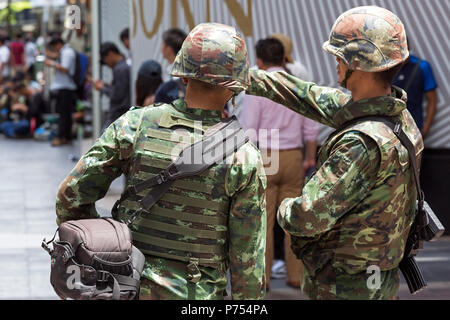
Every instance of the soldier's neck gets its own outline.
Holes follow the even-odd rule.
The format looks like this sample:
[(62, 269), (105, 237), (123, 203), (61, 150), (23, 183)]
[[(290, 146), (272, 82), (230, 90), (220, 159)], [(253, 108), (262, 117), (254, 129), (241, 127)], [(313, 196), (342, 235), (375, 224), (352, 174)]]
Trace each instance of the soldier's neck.
[(352, 91), (352, 97), (353, 101), (364, 100), (362, 99), (367, 99), (384, 96), (389, 95), (391, 95), (391, 89), (385, 89), (381, 90), (374, 88), (370, 89), (372, 90), (364, 91), (359, 90), (355, 91)]
[(223, 111), (224, 108), (227, 102), (226, 100), (222, 99), (216, 95), (210, 94), (197, 94), (187, 91), (185, 99), (188, 108), (217, 111)]
[(351, 92), (353, 101), (356, 101), (364, 99), (368, 99), (382, 96), (391, 95), (391, 86), (382, 84), (373, 77), (371, 76), (354, 77), (354, 79), (352, 75), (352, 81), (348, 83), (348, 88)]

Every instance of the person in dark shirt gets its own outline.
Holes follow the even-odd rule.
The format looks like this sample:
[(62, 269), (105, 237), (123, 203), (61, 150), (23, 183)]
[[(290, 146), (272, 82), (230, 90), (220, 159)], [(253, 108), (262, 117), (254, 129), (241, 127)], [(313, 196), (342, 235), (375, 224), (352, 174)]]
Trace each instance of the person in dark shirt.
[(131, 88), (130, 83), (131, 73), (131, 69), (126, 60), (114, 43), (106, 42), (101, 45), (101, 54), (102, 63), (113, 69), (113, 79), (112, 84), (105, 84), (102, 80), (98, 80), (93, 83), (95, 89), (100, 91), (105, 94), (110, 98), (110, 108), (107, 114), (105, 124), (105, 128), (111, 124), (121, 116), (128, 111), (131, 105)]
[(164, 83), (160, 86), (156, 92), (154, 103), (171, 103), (174, 101), (185, 97), (186, 87), (180, 78), (175, 80), (172, 80)]
[(155, 93), (159, 87), (162, 83), (162, 70), (161, 65), (157, 62), (153, 60), (146, 60), (141, 66), (138, 72), (136, 83), (136, 105), (142, 107), (148, 106), (154, 104), (155, 97)]
[[(393, 83), (394, 85), (403, 89), (406, 91), (408, 96), (407, 107), (414, 119), (417, 125), (421, 131), (424, 138), (428, 135), (437, 111), (437, 94), (436, 90), (438, 86), (434, 77), (431, 65), (426, 61), (419, 58), (411, 54), (409, 59), (408, 59), (395, 79)], [(424, 95), (427, 101), (426, 116), (424, 119), (423, 108), (423, 101)]]
[(43, 115), (46, 111), (47, 107), (42, 91), (34, 89), (23, 82), (19, 82), (15, 84), (15, 92), (26, 99), (26, 104), (28, 108), (28, 114), (30, 121), (30, 128), (32, 131), (36, 128), (40, 126), (44, 123)]

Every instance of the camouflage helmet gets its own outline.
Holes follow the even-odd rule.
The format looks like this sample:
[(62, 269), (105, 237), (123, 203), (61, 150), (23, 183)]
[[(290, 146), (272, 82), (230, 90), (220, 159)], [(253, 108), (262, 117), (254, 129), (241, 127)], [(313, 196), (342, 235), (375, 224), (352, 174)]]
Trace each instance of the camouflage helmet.
[(350, 70), (358, 70), (368, 72), (380, 72), (391, 68), (403, 62), (409, 57), (405, 29), (400, 19), (389, 10), (375, 6), (362, 6), (347, 11), (338, 18), (332, 28), (329, 40), (323, 44), (323, 49), (327, 52), (340, 58), (346, 63)]
[(204, 23), (197, 26), (190, 32), (176, 58), (174, 64), (171, 75), (175, 77), (195, 79), (212, 84), (225, 87), (237, 93), (246, 90), (249, 84), (249, 66), (247, 50), (245, 42), (241, 35), (233, 27), (221, 24), (213, 23)]

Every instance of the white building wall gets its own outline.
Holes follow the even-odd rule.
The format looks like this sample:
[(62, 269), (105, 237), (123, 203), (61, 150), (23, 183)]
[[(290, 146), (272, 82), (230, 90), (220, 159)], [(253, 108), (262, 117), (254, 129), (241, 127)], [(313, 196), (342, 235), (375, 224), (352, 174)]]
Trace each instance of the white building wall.
[[(224, 23), (234, 26), (245, 34), (251, 63), (255, 64), (254, 46), (258, 40), (276, 32), (285, 33), (293, 39), (295, 48), (293, 54), (294, 59), (302, 61), (308, 68), (314, 82), (321, 85), (336, 86), (336, 63), (334, 58), (322, 51), (322, 43), (327, 40), (331, 27), (338, 16), (345, 11), (353, 7), (363, 5), (376, 5), (384, 7), (396, 13), (405, 24), (415, 54), (430, 62), (439, 86), (438, 92), (439, 98), (438, 111), (435, 122), (426, 143), (427, 147), (436, 148), (450, 148), (450, 65), (448, 56), (450, 51), (450, 27), (449, 23), (450, 1), (445, 0), (284, 0), (131, 0), (131, 25), (133, 60), (133, 68), (134, 74), (144, 60), (152, 58), (161, 63), (164, 69), (167, 65), (160, 52), (162, 33), (174, 25), (188, 32), (190, 28), (189, 24), (194, 25), (207, 21)], [(325, 138), (330, 130), (322, 130), (321, 141)]]

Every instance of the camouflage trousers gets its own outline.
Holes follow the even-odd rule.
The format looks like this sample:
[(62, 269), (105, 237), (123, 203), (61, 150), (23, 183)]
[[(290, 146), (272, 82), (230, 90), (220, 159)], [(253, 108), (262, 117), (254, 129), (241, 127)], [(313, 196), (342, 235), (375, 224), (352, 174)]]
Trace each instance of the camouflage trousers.
[(339, 270), (328, 264), (323, 267), (320, 271), (315, 274), (309, 273), (306, 267), (303, 276), (302, 290), (310, 299), (317, 300), (394, 300), (398, 299), (398, 294), (400, 283), (400, 272), (398, 268), (380, 272), (380, 286), (377, 288), (370, 288), (368, 285), (368, 278), (370, 275), (365, 272), (350, 274)]
[(186, 263), (167, 259), (146, 256), (146, 262), (141, 281), (140, 300), (223, 300), (226, 295), (226, 288), (227, 284), (226, 271), (221, 268), (212, 268), (200, 267), (201, 273), (201, 277), (198, 283), (193, 283), (188, 280)]

